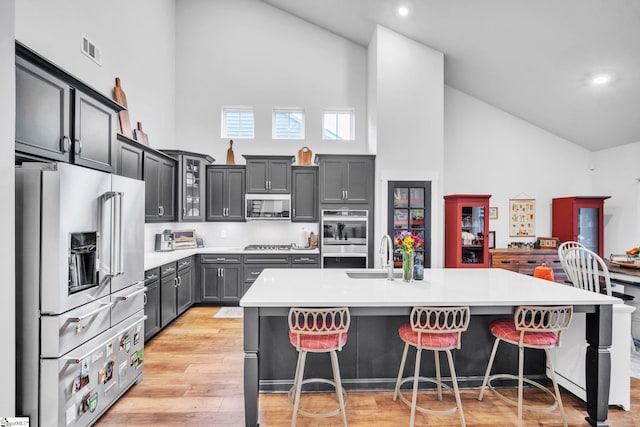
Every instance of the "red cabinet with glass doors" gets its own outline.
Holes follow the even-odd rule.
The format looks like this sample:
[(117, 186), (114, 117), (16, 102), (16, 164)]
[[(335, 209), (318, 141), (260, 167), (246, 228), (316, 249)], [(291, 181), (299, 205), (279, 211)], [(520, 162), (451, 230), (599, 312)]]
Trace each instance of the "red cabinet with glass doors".
[(570, 241), (576, 241), (581, 243), (592, 251), (603, 257), (604, 249), (604, 235), (603, 231), (604, 227), (604, 201), (611, 196), (571, 196), (573, 197), (554, 198), (552, 201), (552, 235), (560, 239), (561, 242)]
[(488, 216), (490, 195), (455, 194), (445, 196), (445, 268), (489, 268), (488, 238)]

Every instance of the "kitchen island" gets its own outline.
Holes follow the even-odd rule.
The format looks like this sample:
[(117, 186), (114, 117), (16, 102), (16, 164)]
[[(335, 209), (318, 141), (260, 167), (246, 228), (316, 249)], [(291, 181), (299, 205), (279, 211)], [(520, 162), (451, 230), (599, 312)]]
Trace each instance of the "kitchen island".
[[(423, 281), (405, 283), (400, 280), (388, 281), (382, 270), (295, 269), (265, 269), (239, 303), (244, 307), (244, 364), (245, 422), (247, 426), (257, 426), (259, 391), (284, 390), (290, 386), (295, 366), (295, 349), (288, 343), (286, 317), (291, 306), (311, 307), (348, 306), (352, 316), (352, 325), (347, 344), (339, 356), (345, 389), (393, 389), (402, 348), (397, 332), (398, 325), (407, 320), (411, 307), (418, 305), (446, 306), (469, 305), (473, 317), (469, 329), (462, 337), (462, 349), (456, 352), (456, 369), (468, 386), (475, 386), (474, 380), (483, 375), (493, 340), (487, 326), (495, 316), (512, 316), (518, 305), (574, 305), (574, 312), (585, 312), (587, 318), (586, 333), (588, 345), (586, 356), (587, 382), (587, 421), (592, 425), (607, 425), (612, 319), (613, 304), (623, 304), (620, 299), (606, 296), (500, 269), (426, 269)], [(544, 360), (529, 356), (524, 374), (544, 373)], [(316, 363), (310, 362), (308, 376), (330, 376)], [(509, 359), (517, 365), (515, 353)]]

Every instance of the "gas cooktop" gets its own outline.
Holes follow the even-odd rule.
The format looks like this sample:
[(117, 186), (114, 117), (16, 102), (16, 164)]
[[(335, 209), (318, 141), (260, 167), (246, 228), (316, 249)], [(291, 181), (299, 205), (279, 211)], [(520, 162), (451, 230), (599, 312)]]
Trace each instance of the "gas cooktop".
[(256, 245), (249, 245), (244, 247), (244, 250), (249, 251), (286, 251), (291, 250), (291, 245), (277, 245), (263, 244), (260, 244)]

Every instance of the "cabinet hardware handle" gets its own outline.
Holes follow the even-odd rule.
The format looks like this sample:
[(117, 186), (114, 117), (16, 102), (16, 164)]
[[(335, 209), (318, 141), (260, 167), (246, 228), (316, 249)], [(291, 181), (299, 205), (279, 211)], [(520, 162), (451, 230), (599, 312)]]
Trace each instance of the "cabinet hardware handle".
[(158, 275), (156, 274), (152, 274), (145, 277), (147, 279), (154, 279), (158, 277)]
[(178, 283), (178, 287), (182, 286), (181, 285), (181, 277), (179, 276), (177, 277)]
[(176, 278), (174, 278), (174, 288), (177, 288), (178, 286), (178, 279)]
[(348, 199), (348, 190), (345, 190), (345, 199)]
[(62, 145), (61, 150), (62, 148), (63, 153), (68, 153), (70, 150), (71, 143), (69, 137), (67, 136), (63, 136), (62, 141)]
[(527, 260), (527, 263), (530, 264), (535, 264), (538, 262), (535, 260)]
[(143, 296), (143, 306), (146, 306), (147, 304), (147, 296), (146, 292)]
[(258, 275), (262, 272), (252, 272), (249, 274), (254, 275)]
[(221, 277), (224, 277), (224, 270), (226, 269), (222, 268), (221, 269)]
[(508, 260), (503, 260), (499, 262), (502, 264), (509, 264), (512, 262)]
[(82, 150), (82, 145), (81, 140), (77, 139), (75, 139), (74, 152), (74, 154), (79, 155), (81, 154)]

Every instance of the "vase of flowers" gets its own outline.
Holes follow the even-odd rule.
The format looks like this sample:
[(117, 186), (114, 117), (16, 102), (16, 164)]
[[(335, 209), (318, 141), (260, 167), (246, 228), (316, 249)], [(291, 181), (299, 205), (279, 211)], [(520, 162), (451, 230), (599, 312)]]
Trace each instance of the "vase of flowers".
[(407, 231), (402, 231), (396, 238), (396, 244), (402, 255), (402, 263), (403, 281), (410, 282), (413, 277), (413, 270), (415, 255), (415, 250), (423, 245), (424, 241), (419, 237)]

